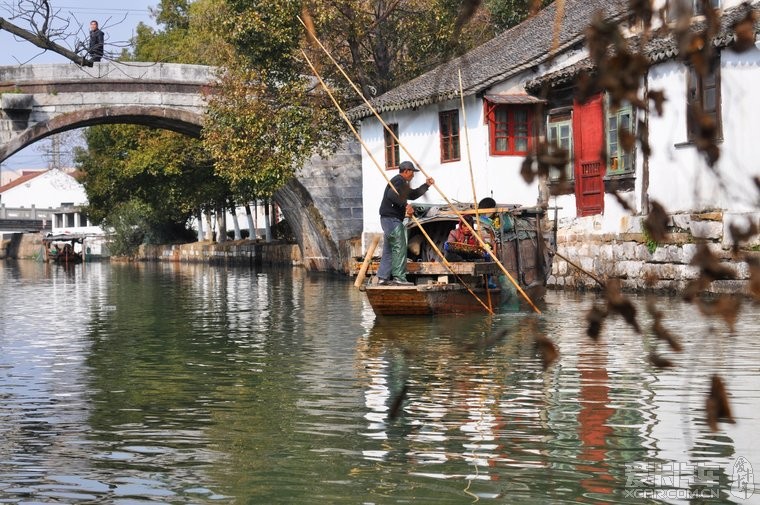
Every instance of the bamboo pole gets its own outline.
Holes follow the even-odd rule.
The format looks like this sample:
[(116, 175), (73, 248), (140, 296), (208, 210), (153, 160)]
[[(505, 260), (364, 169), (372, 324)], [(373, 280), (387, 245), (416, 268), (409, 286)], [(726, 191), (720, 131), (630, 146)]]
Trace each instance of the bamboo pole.
[(380, 237), (376, 235), (373, 239), (369, 246), (365, 257), (362, 265), (355, 281), (354, 286), (358, 288), (363, 283), (365, 276), (373, 255), (375, 249), (379, 243)]
[(575, 268), (582, 273), (588, 276), (599, 284), (601, 288), (606, 289), (606, 284), (596, 276), (575, 263), (565, 256), (559, 253), (556, 249), (549, 247), (550, 250), (557, 256), (565, 261), (570, 265)]
[[(311, 38), (316, 42), (370, 110), (376, 118), (390, 134), (394, 140), (404, 151), (408, 155), (410, 159), (426, 178), (431, 178), (412, 154), (398, 138), (392, 130), (355, 84), (320, 41), (299, 16), (298, 19), (304, 27)], [(491, 254), (491, 257), (501, 270), (536, 313), (541, 314), (541, 312), (538, 308), (500, 261), (497, 256)], [(438, 184), (433, 185), (440, 195), (458, 216), (462, 219), (462, 215), (458, 210), (438, 186)], [(484, 250), (488, 250), (488, 247), (479, 235), (470, 224), (463, 220), (468, 229), (472, 232), (479, 244)], [(345, 120), (350, 122), (343, 112), (341, 112)], [(308, 59), (304, 51), (302, 50), (304, 57)], [(310, 63), (310, 67), (314, 70), (314, 68)], [(351, 131), (355, 132), (353, 126)]]
[(476, 213), (476, 217), (478, 214), (478, 201), (476, 192), (474, 175), (471, 155), (469, 138), (465, 108), (462, 79), (461, 74), (461, 69), (458, 69), (460, 100), (462, 110), (463, 122), (465, 132), (466, 150), (467, 154), (471, 186)]
[[(398, 194), (399, 193), (388, 178), (385, 172), (366, 144), (356, 130), (340, 105), (337, 101), (304, 51), (301, 52), (310, 68), (315, 75), (348, 126), (357, 139), (368, 154), (378, 170), (379, 170), (393, 190)], [(427, 233), (417, 218), (412, 214), (410, 217), (418, 227), (420, 231), (425, 237), (431, 246), (441, 259), (443, 263), (452, 274), (455, 275), (460, 282), (490, 314), (493, 314), (492, 309), (481, 300), (453, 269), (448, 261), (432, 239)]]

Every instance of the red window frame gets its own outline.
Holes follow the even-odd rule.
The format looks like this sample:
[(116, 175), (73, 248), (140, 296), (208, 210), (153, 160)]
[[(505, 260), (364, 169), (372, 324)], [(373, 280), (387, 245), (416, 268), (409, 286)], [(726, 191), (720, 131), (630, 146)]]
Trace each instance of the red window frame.
[(458, 110), (453, 110), (443, 111), (439, 112), (439, 128), (440, 136), (441, 162), (452, 162), (461, 160), (460, 145), (460, 135)]
[(393, 135), (386, 129), (384, 129), (385, 157), (385, 165), (387, 170), (394, 170), (398, 169), (399, 163), (400, 151), (399, 144), (396, 140), (398, 137), (398, 123), (387, 124), (388, 126), (393, 133)]
[[(490, 155), (525, 155), (529, 153), (533, 144), (533, 110), (531, 106), (525, 105), (493, 104), (489, 104), (487, 116), (489, 128)], [(524, 149), (517, 149), (518, 139), (525, 139)], [(518, 112), (524, 112), (524, 122), (516, 119)], [(498, 148), (499, 141), (503, 141), (505, 148)]]

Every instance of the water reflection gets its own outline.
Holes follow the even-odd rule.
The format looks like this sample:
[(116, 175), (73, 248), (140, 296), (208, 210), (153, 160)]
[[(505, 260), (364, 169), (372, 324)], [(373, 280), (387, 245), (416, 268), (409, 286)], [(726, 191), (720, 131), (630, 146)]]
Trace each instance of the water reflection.
[[(493, 318), (381, 319), (375, 322), (358, 348), (365, 375), (366, 436), (371, 446), (362, 452), (367, 460), (390, 465), (403, 462), (411, 475), (430, 479), (459, 482), (463, 493), (477, 497), (532, 501), (537, 493), (566, 503), (583, 497), (592, 501), (619, 502), (642, 499), (625, 487), (638, 481), (637, 463), (643, 461), (658, 478), (657, 489), (700, 492), (700, 497), (726, 501), (730, 483), (723, 473), (732, 469), (733, 443), (730, 437), (711, 434), (693, 403), (703, 401), (705, 389), (696, 378), (694, 363), (679, 371), (661, 372), (653, 369), (645, 359), (653, 342), (632, 333), (622, 322), (612, 321), (604, 339), (595, 345), (585, 337), (585, 327), (577, 322), (577, 313), (567, 312), (537, 322), (532, 314), (503, 314)], [(544, 373), (532, 342), (536, 330), (549, 334), (561, 346), (561, 361)], [(690, 335), (688, 327), (716, 329), (709, 323), (693, 319), (682, 321), (689, 353), (704, 345), (699, 339), (700, 330)], [(684, 428), (699, 431), (696, 441), (674, 454), (662, 445), (671, 438), (683, 441)], [(477, 343), (506, 329), (508, 338), (484, 350)], [(388, 414), (400, 392), (404, 392), (402, 416), (395, 420)], [(755, 401), (758, 395), (756, 386), (745, 390)], [(678, 378), (678, 388), (669, 389), (674, 376)], [(674, 409), (680, 413), (676, 420), (669, 415)], [(756, 355), (755, 345), (743, 340)], [(749, 443), (747, 451), (756, 452)]]
[[(689, 311), (676, 299), (659, 300), (671, 330), (682, 334), (686, 352), (672, 356), (679, 366), (665, 372), (652, 369), (645, 357), (658, 342), (635, 334), (620, 321), (610, 320), (599, 343), (588, 341), (582, 316), (594, 297), (549, 293), (543, 316), (517, 310), (490, 317), (466, 316), (376, 319), (363, 296), (346, 279), (291, 270), (258, 271), (175, 264), (147, 265), (93, 264), (66, 270), (29, 261), (0, 265), (0, 497), (3, 502), (223, 503), (469, 503), (477, 500), (498, 503), (632, 503), (693, 501), (676, 494), (657, 496), (652, 491), (700, 494), (699, 503), (752, 503), (732, 493), (735, 463), (741, 456), (760, 469), (760, 453), (754, 432), (760, 403), (760, 345), (756, 340), (758, 307), (747, 307), (733, 334)], [(705, 423), (703, 403), (711, 372), (717, 370), (726, 378), (737, 423), (712, 433)], [(537, 332), (551, 337), (560, 348), (560, 359), (545, 371), (533, 343)]]

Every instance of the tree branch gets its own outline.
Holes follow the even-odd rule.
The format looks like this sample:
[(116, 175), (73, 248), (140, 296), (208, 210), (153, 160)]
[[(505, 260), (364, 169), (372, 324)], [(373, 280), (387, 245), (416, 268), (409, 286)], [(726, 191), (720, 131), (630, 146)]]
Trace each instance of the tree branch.
[(45, 50), (51, 50), (61, 55), (75, 63), (82, 66), (93, 66), (93, 62), (71, 50), (54, 42), (47, 37), (41, 35), (37, 35), (22, 28), (0, 17), (0, 30), (4, 30), (29, 42)]

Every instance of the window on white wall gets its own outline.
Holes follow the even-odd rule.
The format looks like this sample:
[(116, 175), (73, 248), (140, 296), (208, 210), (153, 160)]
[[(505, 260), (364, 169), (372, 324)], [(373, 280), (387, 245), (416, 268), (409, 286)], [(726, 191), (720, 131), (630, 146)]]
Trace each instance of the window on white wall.
[(688, 67), (687, 88), (687, 124), (688, 140), (693, 141), (700, 137), (711, 136), (715, 138), (720, 138), (722, 130), (720, 101), (720, 66), (718, 59), (702, 73), (692, 66)]
[(574, 175), (573, 166), (573, 140), (572, 117), (571, 112), (567, 111), (562, 113), (550, 114), (547, 120), (547, 139), (550, 151), (559, 149), (565, 151), (568, 157), (568, 161), (562, 172), (553, 167), (550, 170), (549, 177), (551, 181), (568, 180), (572, 180)]
[(456, 161), (460, 160), (460, 136), (458, 114), (458, 110), (443, 111), (439, 113), (439, 124), (441, 151), (441, 161), (444, 162)]
[(398, 169), (399, 163), (399, 157), (400, 153), (399, 144), (396, 140), (398, 137), (398, 124), (394, 123), (392, 124), (388, 124), (389, 129), (393, 132), (392, 136), (388, 129), (384, 129), (385, 153), (385, 165), (388, 170)]
[(628, 152), (623, 148), (623, 137), (634, 133), (633, 124), (633, 110), (630, 104), (625, 104), (615, 110), (608, 106), (607, 119), (607, 175), (622, 175), (633, 172), (633, 149)]
[(489, 123), (490, 151), (491, 155), (526, 155), (531, 146), (532, 118), (531, 109), (525, 105), (489, 105), (487, 118)]

